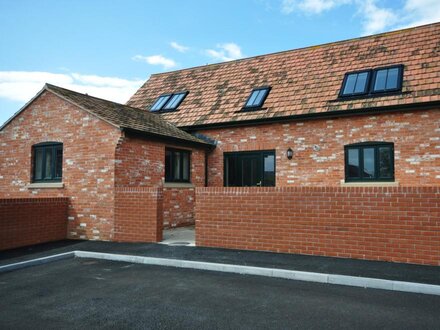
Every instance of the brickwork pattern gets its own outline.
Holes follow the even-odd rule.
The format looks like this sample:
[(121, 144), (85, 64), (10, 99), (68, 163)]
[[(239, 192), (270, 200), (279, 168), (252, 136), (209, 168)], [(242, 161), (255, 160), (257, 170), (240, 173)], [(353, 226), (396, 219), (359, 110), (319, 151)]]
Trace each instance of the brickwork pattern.
[(68, 198), (22, 198), (18, 199), (0, 199), (0, 250), (15, 248), (40, 243), (65, 239), (67, 234), (67, 222), (68, 202)]
[(213, 187), (215, 188), (196, 188), (196, 245), (201, 246), (280, 252), (399, 262), (440, 266), (440, 187), (349, 187), (327, 187), (233, 188)]
[(164, 196), (163, 203), (164, 215), (163, 213), (164, 221), (164, 227), (170, 228), (191, 225), (195, 224), (194, 217), (195, 197), (195, 193), (194, 188), (164, 188)]
[[(68, 232), (68, 238), (106, 240), (111, 240), (113, 236), (114, 175), (115, 147), (121, 135), (119, 130), (57, 96), (46, 91), (33, 102), (0, 133), (0, 198), (59, 197), (69, 197)], [(64, 189), (28, 189), (27, 185), (31, 182), (31, 163), (32, 145), (49, 141), (63, 142), (63, 179)]]
[[(116, 151), (115, 181), (117, 187), (159, 187), (164, 185), (165, 167), (165, 147), (187, 149), (189, 148), (176, 145), (169, 145), (162, 142), (142, 139), (126, 136), (119, 141)], [(194, 188), (164, 188), (163, 191), (163, 222), (164, 227), (173, 227), (194, 224)], [(196, 149), (191, 149), (191, 183), (195, 186), (204, 186), (205, 176), (205, 158), (204, 151)]]
[(115, 231), (114, 240), (124, 242), (157, 242), (162, 240), (162, 234), (163, 212), (162, 206), (163, 194), (161, 188), (143, 187), (120, 187), (115, 189)]
[[(209, 186), (223, 186), (223, 153), (235, 151), (276, 150), (276, 186), (339, 186), (344, 179), (344, 145), (368, 141), (380, 141), (393, 142), (395, 149), (395, 179), (402, 186), (440, 186), (440, 108), (425, 111), (381, 114), (370, 116), (347, 117), (328, 120), (292, 121), (284, 123), (208, 130), (200, 132), (218, 141), (216, 149), (208, 156)], [(289, 147), (294, 150), (293, 160), (287, 160), (286, 152)]]

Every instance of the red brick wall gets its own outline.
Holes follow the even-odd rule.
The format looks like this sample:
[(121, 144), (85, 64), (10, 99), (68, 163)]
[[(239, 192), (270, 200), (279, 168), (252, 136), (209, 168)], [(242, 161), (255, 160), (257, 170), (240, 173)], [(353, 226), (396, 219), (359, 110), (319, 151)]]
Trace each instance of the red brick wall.
[[(440, 109), (433, 110), (401, 113), (391, 113), (374, 115), (338, 118), (326, 120), (290, 121), (264, 125), (205, 130), (200, 132), (218, 141), (217, 148), (209, 155), (209, 186), (223, 186), (223, 153), (233, 151), (276, 150), (276, 186), (339, 186), (344, 179), (344, 145), (364, 141), (382, 141), (393, 142), (395, 147), (395, 179), (401, 186), (423, 186), (440, 185)], [(286, 151), (289, 147), (294, 150), (293, 160), (286, 159)], [(312, 149), (315, 145), (319, 147), (319, 152)]]
[(58, 240), (65, 239), (67, 234), (67, 222), (68, 202), (68, 198), (21, 198), (19, 199), (0, 199), (0, 250), (2, 250), (24, 246)]
[(162, 199), (163, 197), (161, 188), (135, 187), (120, 187), (115, 189), (115, 231), (114, 240), (126, 242), (157, 242), (162, 240), (162, 228), (163, 218)]
[(203, 246), (282, 252), (387, 261), (435, 265), (440, 265), (440, 187), (368, 187), (356, 188), (326, 187), (232, 188), (214, 187), (212, 188), (196, 188), (196, 245)]
[(185, 226), (194, 224), (194, 217), (195, 195), (194, 188), (164, 188), (164, 195), (163, 206), (164, 212), (163, 217), (164, 223), (164, 227), (174, 227)]
[(127, 187), (147, 187), (162, 186), (164, 175), (165, 145), (160, 142), (143, 139), (127, 136), (121, 138), (116, 148), (115, 163), (115, 185), (118, 187), (126, 186)]
[[(111, 240), (113, 236), (113, 217), (114, 157), (116, 144), (121, 135), (120, 131), (64, 100), (46, 91), (0, 132), (0, 198), (59, 197), (69, 197), (68, 232), (68, 238)], [(32, 145), (47, 141), (63, 142), (63, 178), (64, 188), (58, 189), (28, 189), (27, 185), (31, 182), (31, 155)]]
[[(115, 182), (117, 187), (158, 187), (164, 185), (165, 167), (164, 168), (165, 154), (165, 148), (168, 147), (191, 150), (191, 183), (195, 186), (204, 186), (205, 176), (205, 155), (203, 150), (193, 149), (176, 145), (169, 145), (159, 141), (147, 140), (130, 136), (126, 136), (120, 140), (116, 150)], [(166, 227), (171, 227), (194, 224), (194, 188), (170, 187), (163, 188), (163, 225)]]

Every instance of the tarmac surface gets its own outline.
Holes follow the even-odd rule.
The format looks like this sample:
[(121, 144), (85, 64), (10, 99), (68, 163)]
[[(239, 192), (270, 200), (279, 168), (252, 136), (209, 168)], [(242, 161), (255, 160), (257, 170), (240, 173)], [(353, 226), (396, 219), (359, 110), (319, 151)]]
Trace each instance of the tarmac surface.
[(326, 257), (251, 251), (181, 246), (172, 246), (160, 244), (136, 243), (124, 243), (89, 241), (64, 240), (60, 241), (0, 252), (0, 266), (3, 265), (65, 252), (78, 250), (166, 258), (252, 266), (293, 270), (374, 278), (440, 285), (440, 266), (428, 266), (386, 262)]
[(406, 293), (286, 280), (266, 277), (230, 274), (205, 271), (75, 258), (0, 274), (0, 329), (77, 328), (194, 329), (272, 329), (318, 328), (365, 329), (377, 328), (398, 329), (438, 329), (440, 325), (440, 296), (436, 296)]

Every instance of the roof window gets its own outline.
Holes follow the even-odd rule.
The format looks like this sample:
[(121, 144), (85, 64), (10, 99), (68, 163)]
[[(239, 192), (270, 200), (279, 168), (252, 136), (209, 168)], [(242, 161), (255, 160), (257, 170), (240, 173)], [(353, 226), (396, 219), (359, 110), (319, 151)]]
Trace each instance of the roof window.
[(179, 93), (171, 94), (167, 94), (159, 96), (155, 103), (151, 106), (150, 111), (155, 112), (155, 111), (166, 110), (176, 110), (178, 107), (182, 102), (188, 93), (189, 92), (181, 92)]
[(254, 89), (253, 89), (250, 95), (245, 104), (244, 109), (261, 108), (270, 91), (271, 87), (262, 87)]
[(400, 91), (402, 87), (403, 71), (403, 65), (398, 65), (382, 68), (346, 73), (343, 81), (339, 97), (347, 97), (360, 96), (391, 92)]

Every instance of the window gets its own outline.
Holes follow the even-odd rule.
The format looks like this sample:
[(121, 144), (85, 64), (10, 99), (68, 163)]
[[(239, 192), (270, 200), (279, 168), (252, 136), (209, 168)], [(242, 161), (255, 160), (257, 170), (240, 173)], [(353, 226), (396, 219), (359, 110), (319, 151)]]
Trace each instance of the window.
[(173, 149), (167, 148), (165, 154), (165, 182), (190, 182), (190, 151), (177, 149)]
[(180, 92), (180, 93), (161, 95), (151, 107), (149, 110), (153, 112), (163, 110), (176, 110), (178, 107), (182, 102), (188, 93), (189, 92)]
[(401, 72), (403, 67), (399, 66), (397, 67), (393, 67), (389, 68), (379, 69), (374, 72), (373, 79), (373, 85), (372, 92), (376, 93), (379, 92), (387, 92), (401, 90), (402, 76)]
[(400, 91), (402, 87), (403, 71), (403, 65), (398, 65), (385, 68), (379, 68), (372, 70), (367, 70), (345, 74), (339, 97), (349, 97), (367, 95), (373, 95), (379, 93), (383, 93)]
[(224, 153), (224, 186), (275, 186), (275, 151), (255, 151), (250, 152)]
[(61, 181), (62, 177), (63, 148), (62, 143), (42, 143), (33, 146), (33, 182), (57, 182)]
[(370, 71), (363, 72), (347, 74), (344, 81), (342, 91), (343, 89), (342, 96), (352, 96), (356, 95), (365, 94), (367, 91), (370, 73)]
[(392, 143), (380, 142), (362, 143), (345, 146), (345, 178), (346, 182), (357, 181), (394, 181), (394, 148)]
[(245, 104), (244, 109), (259, 108), (261, 108), (264, 103), (264, 102), (268, 95), (271, 88), (269, 87), (263, 87), (255, 89), (254, 89), (251, 93)]

